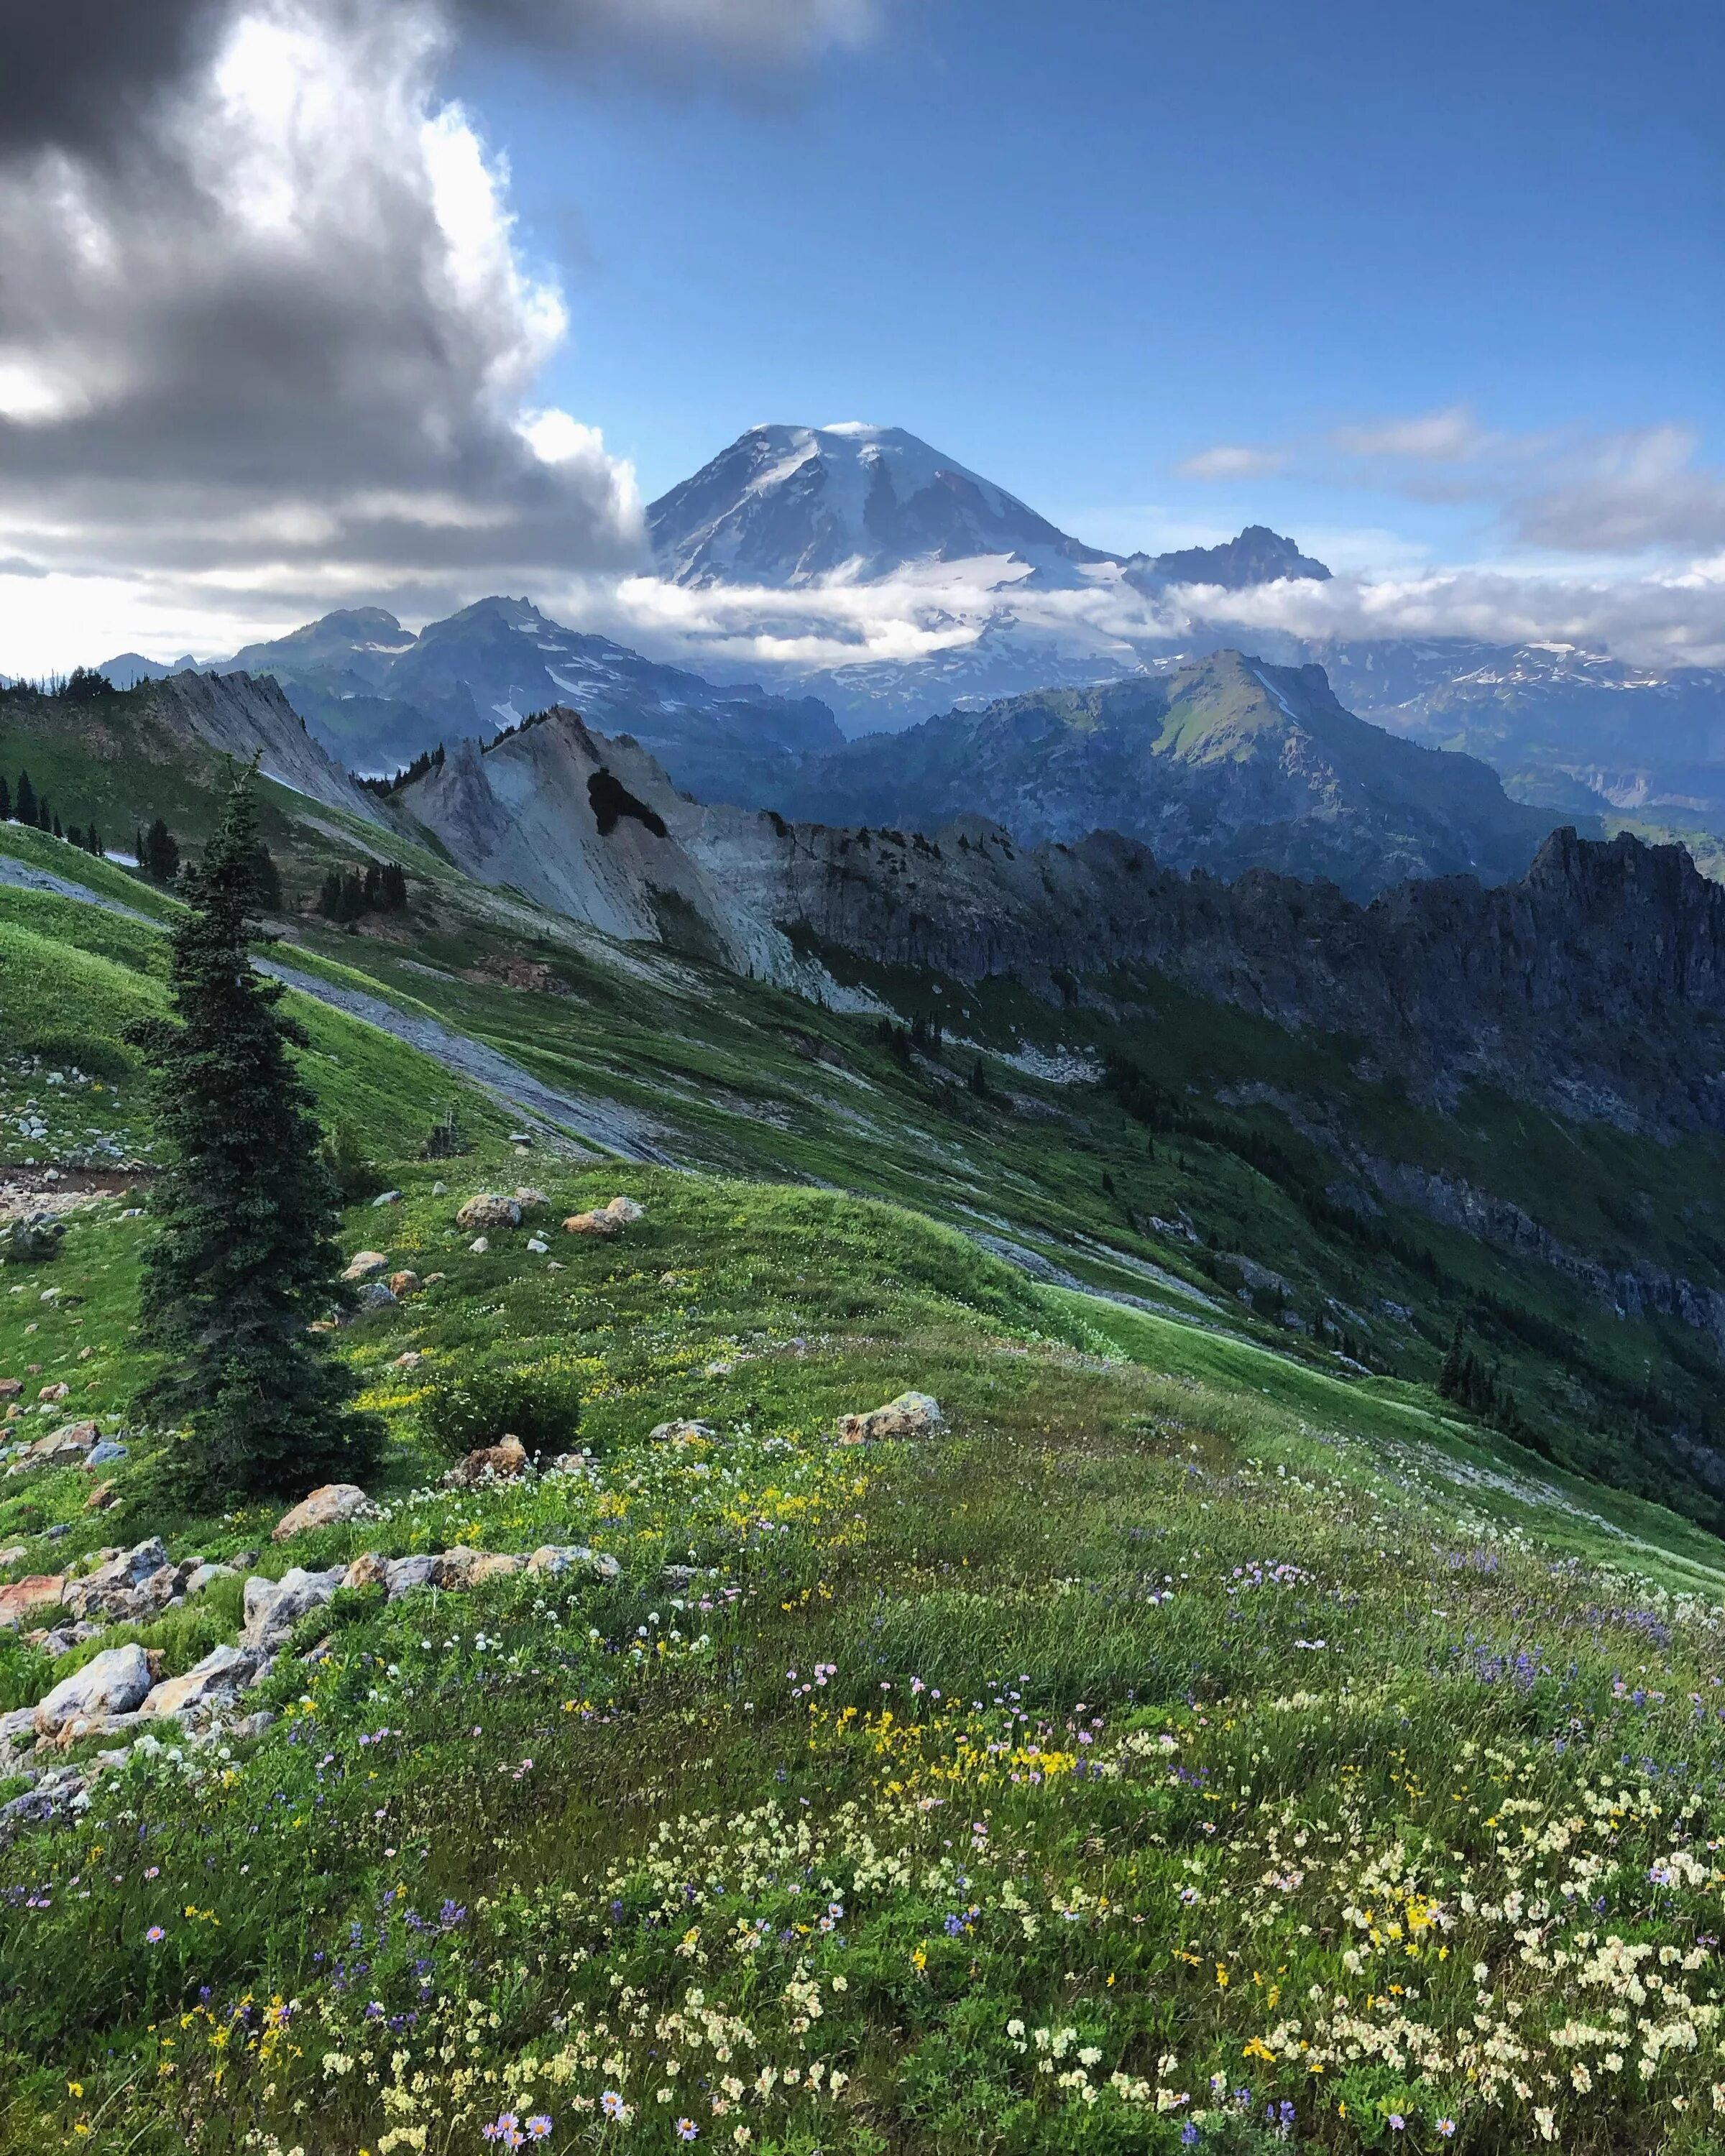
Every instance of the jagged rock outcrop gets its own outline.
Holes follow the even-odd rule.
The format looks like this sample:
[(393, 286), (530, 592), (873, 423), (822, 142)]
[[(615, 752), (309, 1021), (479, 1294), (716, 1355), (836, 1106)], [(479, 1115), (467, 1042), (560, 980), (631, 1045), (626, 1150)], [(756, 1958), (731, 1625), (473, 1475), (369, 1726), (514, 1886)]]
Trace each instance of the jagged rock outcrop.
[(310, 798), (381, 824), (388, 820), (377, 797), (358, 785), (309, 733), (274, 679), (239, 672), (221, 675), (187, 671), (167, 676), (151, 691), (153, 713), (212, 748), (246, 762), (257, 755), (264, 774)]
[(1153, 973), (1290, 1027), (1348, 1034), (1427, 1098), (1453, 1099), (1469, 1078), (1486, 1078), (1569, 1112), (1666, 1127), (1725, 1125), (1725, 890), (1702, 877), (1681, 848), (1552, 834), (1524, 875), (1488, 890), (1468, 875), (1408, 882), (1360, 905), (1335, 886), (1252, 870), (1232, 882), (1163, 869), (1142, 844), (1106, 831), (1029, 850), (980, 818), (961, 817), (933, 836), (790, 823), (770, 813), (704, 806), (676, 793), (650, 757), (558, 712), (489, 750), (457, 757), (405, 792), (404, 804), (481, 880), (506, 883), (613, 934), (678, 942), (734, 968), (807, 986), (811, 945), (976, 983), (1010, 976), (1053, 1000), (1086, 993), (1130, 1006), (1134, 978)]

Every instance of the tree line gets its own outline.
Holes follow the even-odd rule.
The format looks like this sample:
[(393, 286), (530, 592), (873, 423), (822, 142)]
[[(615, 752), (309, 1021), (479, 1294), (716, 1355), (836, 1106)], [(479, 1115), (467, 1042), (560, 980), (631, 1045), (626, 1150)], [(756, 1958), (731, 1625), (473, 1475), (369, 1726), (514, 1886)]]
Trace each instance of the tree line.
[(15, 792), (0, 775), (0, 820), (13, 821), (66, 841), (99, 857), (105, 851), (99, 830), (93, 820), (88, 827), (75, 824), (65, 828), (45, 797), (38, 793), (26, 769), (21, 769)]
[(406, 872), (399, 864), (372, 862), (361, 869), (331, 870), (325, 877), (316, 906), (321, 916), (339, 923), (352, 923), (367, 912), (404, 911), (408, 901)]

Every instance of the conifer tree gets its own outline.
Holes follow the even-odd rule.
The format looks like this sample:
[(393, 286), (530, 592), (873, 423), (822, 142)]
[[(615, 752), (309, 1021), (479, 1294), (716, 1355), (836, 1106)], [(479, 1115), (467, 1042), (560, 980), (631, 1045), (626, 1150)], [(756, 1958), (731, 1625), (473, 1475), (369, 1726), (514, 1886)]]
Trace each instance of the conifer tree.
[(309, 1091), (287, 1052), (305, 1038), (279, 1008), (284, 989), (255, 973), (249, 963), (258, 831), (252, 773), (237, 778), (200, 865), (186, 879), (189, 911), (172, 932), (170, 986), (176, 1020), (144, 1021), (131, 1035), (149, 1061), (157, 1125), (169, 1158), (150, 1196), (155, 1229), (146, 1251), (141, 1307), (142, 1340), (164, 1355), (163, 1372), (140, 1392), (139, 1412), (177, 1432), (162, 1457), (166, 1480), (177, 1493), (201, 1502), (266, 1493), (295, 1495), (334, 1476), (353, 1480), (376, 1463), (380, 1435), (375, 1419), (343, 1412), (355, 1380), (307, 1326), (341, 1301), (336, 1190), (316, 1153), (321, 1137)]
[(254, 885), (254, 902), (261, 909), (272, 911), (280, 910), (283, 895), (280, 872), (266, 845), (259, 839), (254, 849), (252, 868)]
[(179, 848), (162, 818), (157, 816), (143, 835), (141, 864), (152, 880), (163, 884), (171, 883), (178, 872), (180, 860)]
[(9, 786), (3, 776), (0, 776), (0, 821), (10, 821), (12, 815), (12, 803)]
[(36, 824), (38, 815), (37, 798), (27, 769), (21, 768), (16, 797), (16, 819), (23, 825), (33, 827)]

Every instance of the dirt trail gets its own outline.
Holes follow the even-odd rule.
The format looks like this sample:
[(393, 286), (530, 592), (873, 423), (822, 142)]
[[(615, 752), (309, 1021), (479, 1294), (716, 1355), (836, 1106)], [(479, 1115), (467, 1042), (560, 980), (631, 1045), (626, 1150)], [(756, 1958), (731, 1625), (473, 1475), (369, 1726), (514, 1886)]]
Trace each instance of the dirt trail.
[[(337, 985), (272, 957), (254, 958), (257, 969), (309, 996), (355, 1016), (428, 1055), (527, 1121), (599, 1151), (645, 1163), (676, 1165), (660, 1141), (668, 1134), (641, 1113), (615, 1101), (572, 1095), (549, 1086), (504, 1055), (426, 1014), (402, 1011), (381, 996)], [(0, 855), (0, 883), (67, 897), (153, 927), (161, 926), (149, 916), (64, 876)]]
[(378, 995), (336, 985), (273, 957), (254, 959), (258, 969), (319, 1000), (366, 1021), (434, 1058), (509, 1107), (598, 1149), (638, 1161), (675, 1165), (658, 1141), (664, 1133), (645, 1116), (617, 1102), (577, 1096), (549, 1086), (498, 1051), (424, 1014), (402, 1011)]

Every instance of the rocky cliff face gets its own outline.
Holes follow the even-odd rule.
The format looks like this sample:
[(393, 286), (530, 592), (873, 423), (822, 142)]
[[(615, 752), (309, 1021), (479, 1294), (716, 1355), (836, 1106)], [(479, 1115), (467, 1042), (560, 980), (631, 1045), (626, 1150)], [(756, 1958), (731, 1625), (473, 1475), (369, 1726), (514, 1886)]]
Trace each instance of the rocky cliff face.
[(245, 762), (258, 755), (263, 774), (304, 795), (380, 824), (387, 819), (376, 797), (357, 785), (311, 736), (274, 680), (239, 672), (218, 676), (189, 670), (166, 677), (151, 691), (156, 714), (213, 749)]
[(1363, 906), (1337, 891), (1255, 870), (1231, 883), (1161, 868), (1146, 846), (1109, 831), (1028, 850), (982, 818), (957, 818), (935, 835), (789, 823), (771, 813), (705, 806), (680, 796), (639, 747), (591, 733), (573, 713), (557, 713), (480, 754), (466, 751), (398, 798), (481, 880), (508, 884), (613, 934), (701, 942), (720, 962), (804, 986), (809, 940), (886, 965), (922, 968), (973, 983), (1010, 976), (1055, 1001), (1076, 993), (1129, 1006), (1135, 979), (1158, 974), (1286, 1025), (1348, 1035), (1427, 1098), (1453, 1099), (1468, 1078), (1486, 1078), (1576, 1114), (1676, 1127), (1725, 1125), (1725, 890), (1702, 879), (1681, 849), (1553, 834), (1524, 877), (1489, 890), (1469, 876), (1408, 883)]

